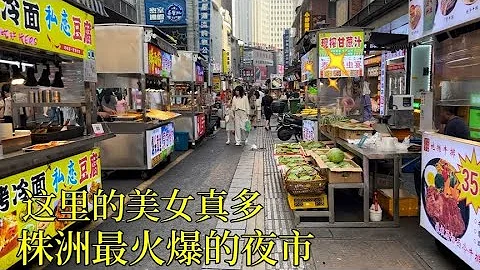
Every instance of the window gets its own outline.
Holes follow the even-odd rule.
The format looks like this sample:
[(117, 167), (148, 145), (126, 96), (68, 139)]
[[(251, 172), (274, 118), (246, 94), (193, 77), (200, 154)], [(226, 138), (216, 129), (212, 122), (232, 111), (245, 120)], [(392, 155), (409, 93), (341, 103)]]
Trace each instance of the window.
[(329, 0), (328, 9), (328, 14), (329, 18), (336, 18), (336, 2), (333, 0)]

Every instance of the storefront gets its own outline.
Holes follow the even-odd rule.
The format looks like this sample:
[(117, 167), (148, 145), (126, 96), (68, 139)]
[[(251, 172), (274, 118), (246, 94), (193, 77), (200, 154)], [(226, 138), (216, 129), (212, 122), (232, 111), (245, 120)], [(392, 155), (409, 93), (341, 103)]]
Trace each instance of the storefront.
[[(96, 49), (94, 19), (92, 15), (62, 1), (17, 1), (18, 5), (4, 11), (6, 16), (0, 17), (0, 84), (6, 95), (5, 103), (11, 103), (11, 115), (6, 114), (5, 123), (0, 123), (0, 149), (0, 173), (2, 197), (0, 208), (0, 218), (3, 230), (1, 234), (2, 244), (0, 248), (0, 269), (6, 269), (14, 265), (22, 257), (17, 257), (22, 229), (30, 233), (45, 230), (45, 237), (54, 237), (60, 231), (64, 230), (81, 217), (88, 220), (87, 214), (92, 211), (92, 196), (102, 186), (101, 177), (101, 152), (95, 145), (100, 141), (114, 137), (99, 126), (92, 127), (93, 103), (91, 99), (96, 80), (95, 65)], [(45, 205), (53, 212), (48, 221), (40, 222), (30, 218), (25, 221), (23, 217), (27, 214), (27, 190), (37, 196), (45, 192), (56, 197)], [(62, 202), (62, 196), (73, 196), (82, 196), (88, 204), (84, 207), (79, 206), (77, 218), (68, 209), (68, 202)], [(47, 18), (58, 17), (58, 23), (54, 23)], [(97, 130), (97, 134), (93, 134), (92, 129)], [(58, 220), (61, 216), (65, 220)]]
[[(427, 115), (431, 118), (422, 117), (420, 121), (423, 128), (422, 167), (422, 199), (420, 224), (435, 238), (474, 269), (480, 269), (478, 233), (479, 229), (478, 216), (478, 189), (477, 176), (480, 172), (477, 155), (480, 150), (478, 131), (478, 90), (480, 85), (479, 52), (480, 31), (478, 25), (480, 15), (478, 2), (474, 1), (457, 2), (436, 13), (428, 6), (433, 3), (417, 0), (411, 2), (411, 11), (423, 6), (428, 8), (424, 16), (417, 16), (416, 12), (410, 12), (411, 31), (408, 39), (412, 44), (412, 58), (416, 59), (422, 57), (431, 61), (430, 64), (420, 60), (412, 66), (412, 89), (422, 94), (421, 115)], [(447, 108), (465, 121), (470, 128), (470, 140), (459, 139), (433, 132), (441, 127), (440, 114), (441, 108)]]
[[(172, 120), (179, 115), (167, 111), (169, 104), (169, 82), (172, 71), (172, 55), (176, 55), (176, 48), (161, 37), (161, 33), (155, 27), (132, 25), (117, 25), (97, 25), (97, 69), (99, 80), (98, 88), (99, 92), (98, 98), (101, 102), (100, 106), (106, 107), (106, 95), (115, 95), (118, 100), (115, 114), (110, 116), (112, 121), (105, 123), (109, 130), (117, 135), (114, 139), (108, 140), (101, 143), (104, 170), (143, 170), (142, 177), (148, 177), (147, 171), (152, 169), (164, 161), (168, 160), (174, 148), (174, 126)], [(120, 45), (112, 47), (112, 43)], [(120, 144), (129, 147), (119, 147)], [(123, 103), (124, 107), (119, 106)]]
[(177, 56), (174, 57), (173, 66), (173, 75), (172, 80), (173, 82), (170, 111), (178, 113), (182, 115), (174, 120), (176, 132), (188, 132), (189, 136), (189, 140), (193, 147), (206, 133), (206, 113), (208, 113), (207, 95), (211, 95), (206, 86), (206, 70), (207, 64), (206, 60), (199, 52), (179, 51)]

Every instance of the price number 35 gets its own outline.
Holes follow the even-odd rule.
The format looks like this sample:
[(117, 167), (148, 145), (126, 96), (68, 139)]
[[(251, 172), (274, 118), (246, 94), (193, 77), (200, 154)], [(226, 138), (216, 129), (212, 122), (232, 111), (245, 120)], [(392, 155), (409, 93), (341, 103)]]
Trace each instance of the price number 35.
[(468, 192), (475, 196), (478, 195), (479, 190), (478, 177), (478, 173), (474, 171), (465, 168), (461, 171), (464, 176), (464, 180), (465, 180), (462, 185), (462, 187), (463, 191)]

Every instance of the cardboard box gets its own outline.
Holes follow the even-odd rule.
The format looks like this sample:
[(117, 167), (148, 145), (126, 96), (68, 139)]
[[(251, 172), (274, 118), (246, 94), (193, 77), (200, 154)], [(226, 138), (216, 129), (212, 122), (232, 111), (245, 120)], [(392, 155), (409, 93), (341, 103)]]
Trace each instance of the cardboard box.
[(351, 160), (344, 160), (353, 166), (350, 168), (329, 168), (321, 158), (317, 154), (314, 158), (317, 164), (320, 169), (321, 174), (327, 178), (329, 183), (363, 183), (363, 171), (361, 167)]

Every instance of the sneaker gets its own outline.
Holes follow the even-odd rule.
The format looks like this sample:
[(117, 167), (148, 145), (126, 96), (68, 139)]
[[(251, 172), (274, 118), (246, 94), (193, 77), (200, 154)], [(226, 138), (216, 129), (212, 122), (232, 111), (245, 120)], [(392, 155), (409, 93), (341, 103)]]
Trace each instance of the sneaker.
[(226, 145), (229, 145), (230, 144), (230, 140), (227, 140)]
[(236, 142), (238, 143), (234, 144), (237, 146), (241, 146), (241, 143)]
[(248, 142), (248, 139), (245, 139), (245, 146)]

